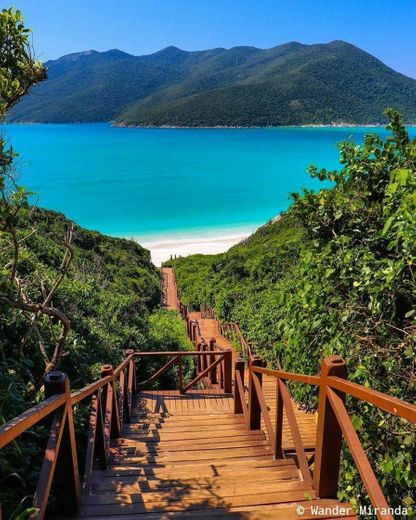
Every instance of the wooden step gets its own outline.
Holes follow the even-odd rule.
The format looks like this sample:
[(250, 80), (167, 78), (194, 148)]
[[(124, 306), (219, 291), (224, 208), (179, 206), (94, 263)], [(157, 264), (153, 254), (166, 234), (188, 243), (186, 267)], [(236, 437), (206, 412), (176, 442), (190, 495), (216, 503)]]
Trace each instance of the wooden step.
[(234, 483), (240, 485), (243, 479), (246, 486), (251, 482), (258, 482), (260, 478), (262, 482), (299, 479), (300, 476), (298, 468), (281, 468), (271, 467), (273, 468), (242, 469), (232, 472), (224, 473), (214, 476), (208, 476), (203, 472), (196, 477), (189, 473), (182, 473), (181, 477), (179, 482), (178, 473), (173, 472), (162, 475), (160, 479), (148, 475), (120, 477), (116, 479), (112, 478), (101, 478), (92, 480), (92, 492), (115, 491), (120, 493), (124, 492), (125, 486), (131, 486), (139, 491), (142, 489), (160, 489), (177, 485), (185, 485), (191, 488), (208, 486), (213, 488), (224, 483)]
[(112, 478), (130, 476), (149, 475), (158, 478), (183, 478), (185, 475), (193, 477), (196, 475), (201, 476), (215, 476), (231, 472), (235, 473), (238, 466), (241, 466), (244, 470), (249, 469), (262, 469), (267, 468), (271, 469), (280, 468), (291, 468), (296, 467), (295, 462), (291, 459), (273, 460), (270, 456), (267, 459), (249, 458), (242, 460), (233, 460), (232, 463), (222, 460), (216, 463), (209, 461), (195, 461), (191, 463), (181, 465), (177, 464), (169, 465), (164, 465), (152, 464), (129, 466), (125, 465), (110, 468), (106, 470), (95, 470), (93, 474), (93, 478)]
[[(151, 494), (133, 495), (110, 495), (111, 499), (119, 503), (108, 503), (106, 500), (104, 504), (87, 504), (81, 506), (81, 514), (88, 516), (101, 516), (118, 514), (122, 515), (127, 514), (142, 514), (150, 512), (179, 511), (186, 511), (194, 509), (206, 509), (223, 507), (238, 507), (250, 505), (277, 504), (287, 503), (305, 500), (306, 489), (302, 489), (277, 492), (276, 491), (264, 493), (247, 493), (247, 489), (243, 495), (237, 495), (231, 494), (228, 496), (218, 497), (214, 495), (209, 497), (205, 497), (201, 499), (189, 497), (187, 492), (181, 493), (173, 493), (169, 500), (164, 495), (163, 501), (153, 501)], [(316, 497), (314, 491), (309, 489), (309, 495), (312, 500)], [(106, 495), (95, 495), (96, 498), (106, 497)]]
[(266, 440), (266, 436), (260, 431), (253, 434), (249, 433), (227, 436), (221, 436), (218, 438), (214, 438), (210, 435), (208, 439), (201, 439), (201, 436), (195, 437), (189, 437), (177, 439), (172, 439), (162, 440), (156, 437), (129, 436), (125, 437), (121, 437), (113, 440), (111, 444), (112, 446), (135, 445), (139, 445), (143, 444), (147, 445), (170, 446), (191, 446), (193, 447), (198, 444), (215, 443), (221, 442), (222, 443), (232, 443), (241, 441), (258, 440)]
[[(132, 439), (144, 440), (148, 439), (168, 441), (175, 440), (186, 440), (190, 441), (203, 439), (208, 437), (205, 431), (198, 431), (182, 432), (178, 433), (174, 431), (168, 432), (161, 430), (155, 430), (151, 432), (143, 432), (135, 431), (129, 432), (123, 429), (122, 433), (122, 437)], [(253, 430), (246, 433), (239, 430), (223, 430), (219, 431), (209, 431), (209, 439), (223, 439), (232, 437), (232, 438), (247, 434), (251, 436), (258, 435), (264, 438), (266, 434), (261, 430)]]
[(265, 446), (269, 446), (269, 441), (261, 438), (245, 440), (247, 439), (235, 441), (219, 441), (218, 443), (212, 442), (198, 442), (190, 444), (179, 441), (181, 444), (176, 444), (167, 442), (159, 443), (143, 443), (142, 441), (136, 442), (130, 439), (120, 440), (113, 444), (110, 450), (112, 454), (132, 455), (136, 456), (140, 454), (155, 453), (162, 455), (166, 453), (190, 451), (200, 451), (212, 450), (242, 448)]
[[(143, 502), (147, 504), (151, 504), (155, 502), (164, 502), (169, 503), (184, 499), (188, 501), (193, 501), (198, 502), (204, 499), (209, 500), (213, 499), (217, 500), (223, 498), (247, 496), (247, 488), (244, 482), (234, 483), (221, 483), (214, 488), (206, 485), (192, 485), (179, 483), (175, 479), (170, 487), (166, 486), (160, 489), (137, 490), (137, 486), (125, 486), (122, 492), (113, 492), (109, 491), (102, 493), (96, 493), (83, 496), (83, 505), (127, 504)], [(313, 491), (309, 488), (304, 483), (297, 480), (288, 480), (280, 481), (277, 486), (276, 481), (262, 481), (260, 486), (258, 481), (254, 483), (251, 492), (255, 490), (257, 495), (267, 495), (271, 493), (281, 493), (291, 491), (304, 491), (314, 495)]]
[[(329, 516), (326, 514), (320, 515), (311, 511), (312, 506), (315, 508), (319, 507), (326, 508), (335, 511), (336, 507), (342, 508), (348, 511), (352, 511), (350, 504), (341, 504), (335, 500), (317, 500), (312, 502), (308, 501), (300, 501), (295, 503), (283, 504), (262, 505), (260, 510), (258, 506), (222, 508), (218, 508), (206, 510), (191, 510), (178, 512), (156, 513), (146, 513), (146, 520), (166, 520), (170, 519), (201, 520), (220, 520), (225, 517), (228, 520), (298, 520), (302, 519), (309, 520), (319, 519), (332, 520), (342, 518), (345, 520), (352, 520), (357, 518), (353, 513), (348, 517), (348, 513), (341, 513)], [(127, 514), (122, 516), (123, 520), (138, 520), (136, 515)], [(105, 516), (106, 520), (117, 520), (121, 516)], [(84, 520), (95, 519), (98, 517), (88, 516)], [(299, 515), (297, 507), (301, 507), (303, 514)]]

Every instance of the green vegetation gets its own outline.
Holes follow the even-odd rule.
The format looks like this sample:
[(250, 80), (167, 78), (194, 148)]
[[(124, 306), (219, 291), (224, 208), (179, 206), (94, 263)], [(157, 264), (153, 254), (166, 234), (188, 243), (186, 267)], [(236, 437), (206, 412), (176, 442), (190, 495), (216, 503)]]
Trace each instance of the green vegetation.
[[(108, 363), (116, 365), (124, 358), (124, 349), (147, 350), (184, 350), (190, 347), (183, 322), (178, 313), (160, 310), (160, 274), (151, 262), (149, 252), (133, 241), (108, 237), (81, 228), (58, 213), (28, 206), (28, 193), (16, 181), (15, 152), (1, 136), (0, 141), (0, 424), (4, 424), (43, 399), (43, 375), (57, 369), (67, 372), (73, 389), (80, 388), (100, 377), (101, 365)], [(19, 437), (0, 451), (1, 514), (8, 518), (27, 518), (39, 472), (49, 430), (46, 420)], [(0, 11), (0, 119), (37, 83), (45, 78), (45, 70), (32, 56), (29, 44), (29, 34), (18, 11), (9, 9)], [(87, 433), (88, 403), (82, 403), (74, 410), (80, 451), (87, 444), (82, 442)], [(147, 378), (158, 365), (157, 361), (140, 367), (140, 378)], [(170, 375), (169, 384), (175, 376)]]
[[(383, 140), (370, 133), (360, 147), (349, 141), (340, 145), (340, 161), (343, 166), (339, 171), (320, 171), (311, 166), (310, 173), (322, 180), (333, 182), (333, 188), (293, 195), (294, 204), (280, 219), (261, 228), (249, 239), (222, 255), (203, 257), (202, 255), (174, 260), (181, 300), (193, 308), (203, 305), (213, 305), (221, 319), (238, 321), (245, 334), (255, 343), (258, 353), (273, 366), (278, 358), (286, 370), (316, 375), (324, 355), (339, 354), (346, 360), (351, 380), (411, 402), (415, 400), (416, 281), (416, 140), (410, 140), (397, 113), (388, 110), (390, 136)], [(360, 437), (391, 505), (403, 503), (414, 508), (416, 484), (415, 459), (411, 448), (416, 442), (415, 428), (366, 404), (351, 400), (348, 405)], [(360, 486), (350, 454), (345, 449), (343, 461), (343, 486), (339, 496), (356, 503), (365, 501), (365, 494)], [(316, 406), (316, 394), (306, 384), (291, 387), (294, 397), (310, 409)]]
[(404, 114), (407, 122), (416, 122), (416, 81), (394, 71), (372, 56), (352, 45), (341, 41), (335, 41), (327, 44), (305, 45), (295, 42), (264, 50), (251, 47), (236, 47), (228, 50), (219, 48), (206, 51), (190, 52), (170, 47), (151, 55), (135, 57), (117, 50), (100, 53), (92, 51), (69, 55), (46, 63), (49, 78), (15, 108), (10, 116), (10, 121), (47, 122), (79, 122), (116, 120), (120, 124), (150, 126), (254, 126), (343, 123), (384, 123), (383, 112), (385, 106), (395, 106)]

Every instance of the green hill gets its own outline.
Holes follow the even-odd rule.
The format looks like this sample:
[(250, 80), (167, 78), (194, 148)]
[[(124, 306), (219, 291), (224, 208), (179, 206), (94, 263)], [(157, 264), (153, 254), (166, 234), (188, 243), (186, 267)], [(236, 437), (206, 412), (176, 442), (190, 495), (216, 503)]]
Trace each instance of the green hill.
[(345, 123), (370, 124), (384, 122), (383, 111), (386, 106), (394, 106), (404, 114), (407, 122), (416, 122), (416, 81), (392, 70), (376, 58), (352, 45), (341, 41), (335, 41), (327, 44), (305, 45), (295, 42), (264, 50), (251, 47), (236, 47), (228, 50), (219, 48), (206, 51), (187, 52), (171, 46), (152, 55), (135, 57), (117, 50), (100, 53), (93, 51), (69, 55), (47, 63), (49, 79), (40, 85), (12, 111), (9, 121), (44, 122), (78, 122), (115, 120), (121, 125), (158, 126), (250, 126)]
[[(73, 256), (68, 272), (60, 284), (50, 305), (65, 315), (69, 322), (69, 331), (64, 344), (62, 358), (57, 368), (68, 374), (72, 389), (80, 388), (99, 378), (102, 365), (109, 363), (117, 366), (123, 358), (125, 349), (146, 350), (182, 350), (189, 347), (185, 328), (179, 314), (160, 309), (160, 274), (151, 262), (149, 252), (133, 241), (109, 237), (74, 225)], [(10, 238), (6, 233), (0, 233), (0, 349), (0, 424), (13, 418), (43, 399), (42, 385), (45, 368), (45, 353), (50, 359), (62, 328), (59, 322), (38, 316), (26, 312), (9, 304), (8, 297), (13, 300), (13, 290), (10, 285), (10, 260), (13, 254)], [(42, 302), (59, 277), (65, 250), (63, 239), (72, 223), (61, 214), (50, 211), (20, 208), (17, 235), (20, 244), (17, 274), (23, 288), (25, 302), (32, 303)], [(3, 513), (7, 518), (25, 496), (34, 492), (49, 430), (40, 425), (23, 435), (17, 443), (12, 443), (2, 450), (0, 460), (1, 500)], [(74, 417), (81, 433), (88, 431), (85, 427), (88, 413), (88, 403), (80, 405)], [(153, 361), (141, 366), (141, 377), (145, 377), (161, 366)], [(175, 374), (168, 374), (165, 382), (170, 383)]]
[[(397, 116), (391, 113), (393, 134), (384, 141), (374, 135), (367, 136), (362, 147), (348, 141), (340, 146), (342, 170), (329, 172), (310, 169), (313, 175), (334, 183), (332, 188), (294, 196), (294, 203), (281, 218), (262, 227), (253, 235), (224, 254), (207, 256), (199, 255), (173, 260), (181, 301), (195, 310), (202, 306), (213, 306), (221, 320), (238, 322), (245, 336), (252, 341), (257, 353), (273, 367), (280, 361), (285, 370), (316, 375), (323, 357), (333, 354), (341, 355), (346, 360), (350, 380), (408, 401), (414, 401), (415, 392), (416, 288), (414, 267), (416, 260), (416, 140), (409, 139)], [(387, 415), (365, 403), (351, 399), (348, 403), (355, 427), (377, 473), (389, 504), (415, 504), (415, 479), (410, 452), (405, 456), (403, 448), (415, 442), (415, 432), (411, 425)], [(344, 453), (342, 490), (339, 498), (365, 502), (365, 498), (348, 449)], [(291, 385), (292, 395), (310, 409), (316, 406), (316, 393), (307, 385)]]

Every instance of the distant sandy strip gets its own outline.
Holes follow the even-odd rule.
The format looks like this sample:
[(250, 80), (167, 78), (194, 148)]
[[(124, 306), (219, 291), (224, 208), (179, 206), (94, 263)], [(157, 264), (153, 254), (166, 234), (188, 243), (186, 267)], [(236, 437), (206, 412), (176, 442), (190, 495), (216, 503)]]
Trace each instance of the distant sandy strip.
[(192, 236), (176, 237), (160, 237), (153, 239), (136, 239), (142, 246), (150, 250), (153, 263), (159, 267), (163, 261), (167, 260), (172, 256), (186, 256), (197, 253), (204, 254), (215, 254), (227, 251), (232, 246), (245, 239), (253, 232), (255, 228), (251, 229), (244, 229), (244, 232), (239, 230), (234, 233), (225, 234), (219, 230), (218, 235), (196, 237)]

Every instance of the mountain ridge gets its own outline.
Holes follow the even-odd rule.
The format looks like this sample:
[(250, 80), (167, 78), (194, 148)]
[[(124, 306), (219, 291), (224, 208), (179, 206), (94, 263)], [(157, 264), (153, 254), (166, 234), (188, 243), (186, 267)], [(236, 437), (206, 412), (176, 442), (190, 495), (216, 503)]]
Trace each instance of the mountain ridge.
[(328, 43), (306, 44), (294, 41), (264, 49), (248, 46), (191, 51), (186, 51), (174, 46), (169, 46), (155, 53), (135, 57), (116, 48), (101, 52), (93, 50), (70, 54), (47, 62), (49, 78), (13, 110), (9, 120), (14, 122), (82, 122), (112, 121), (121, 126), (266, 126), (345, 123), (350, 124), (384, 124), (383, 111), (388, 106), (393, 106), (404, 113), (407, 123), (416, 122), (416, 80), (395, 71), (367, 52), (339, 39)]

